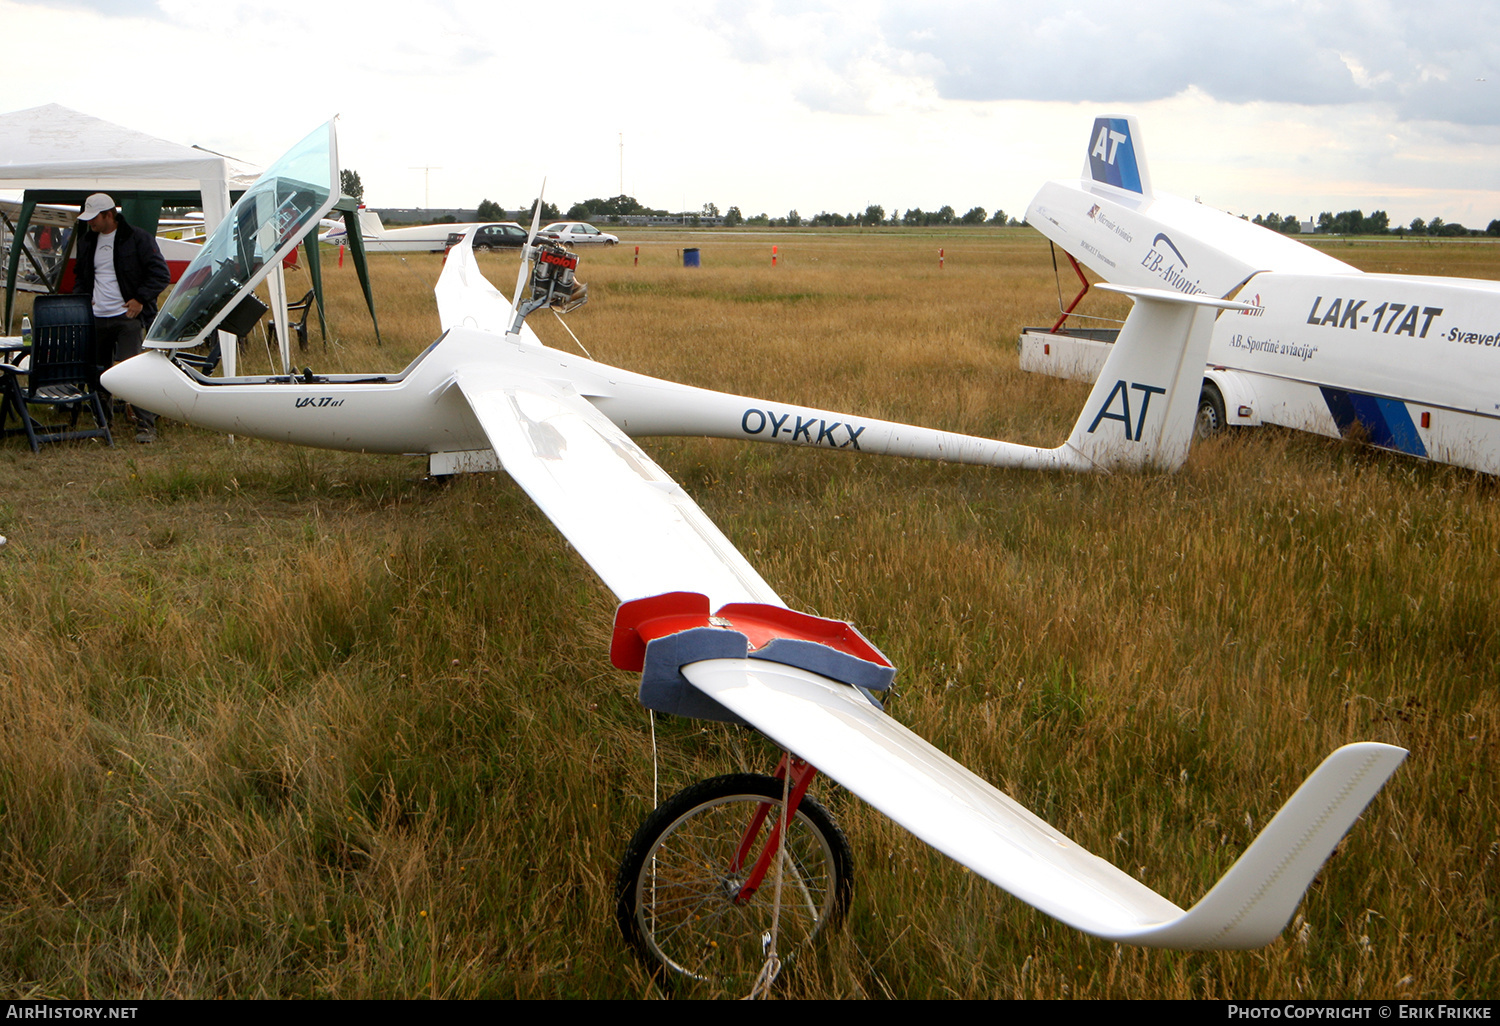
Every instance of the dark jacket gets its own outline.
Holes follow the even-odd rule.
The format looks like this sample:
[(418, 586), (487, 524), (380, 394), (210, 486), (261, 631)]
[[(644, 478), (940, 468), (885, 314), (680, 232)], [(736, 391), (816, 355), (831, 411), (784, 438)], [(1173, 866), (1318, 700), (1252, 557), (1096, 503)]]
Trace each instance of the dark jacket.
[[(170, 273), (154, 237), (129, 225), (117, 211), (116, 240), (114, 250), (114, 266), (122, 297), (126, 300), (135, 299), (143, 305), (141, 317), (143, 328), (148, 329), (157, 312), (157, 298), (170, 282)], [(83, 233), (78, 243), (74, 293), (92, 295), (94, 283), (94, 262), (99, 236), (84, 223), (77, 228)]]

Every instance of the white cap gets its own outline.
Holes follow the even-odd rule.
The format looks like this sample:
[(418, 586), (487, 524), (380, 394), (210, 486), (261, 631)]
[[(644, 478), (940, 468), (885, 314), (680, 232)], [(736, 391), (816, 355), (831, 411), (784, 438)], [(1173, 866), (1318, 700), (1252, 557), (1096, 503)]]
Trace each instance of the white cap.
[(81, 221), (90, 221), (103, 212), (115, 210), (115, 203), (109, 195), (102, 193), (95, 193), (88, 197), (77, 219)]

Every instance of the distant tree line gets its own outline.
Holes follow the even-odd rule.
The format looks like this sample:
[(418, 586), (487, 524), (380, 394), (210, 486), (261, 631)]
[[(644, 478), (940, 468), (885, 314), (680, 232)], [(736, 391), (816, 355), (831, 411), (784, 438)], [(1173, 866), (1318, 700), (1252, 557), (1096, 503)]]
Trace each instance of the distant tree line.
[[(944, 205), (934, 212), (911, 207), (898, 215), (894, 208), (888, 218), (884, 206), (871, 203), (862, 214), (827, 212), (804, 218), (795, 208), (779, 218), (762, 213), (746, 217), (737, 205), (722, 213), (716, 204), (707, 202), (700, 212), (685, 216), (693, 226), (708, 220), (726, 227), (751, 226), (787, 227), (814, 226), (895, 226), (918, 227), (945, 226), (1016, 226), (1026, 223), (997, 210), (990, 216), (984, 207), (975, 207), (959, 217), (952, 206)], [(1378, 209), (1367, 216), (1359, 209), (1320, 213), (1313, 224), (1316, 234), (1452, 237), (1467, 236), (1500, 236), (1500, 219), (1492, 220), (1484, 230), (1472, 229), (1436, 216), (1429, 220), (1415, 218), (1406, 226), (1391, 226), (1387, 212)], [(627, 194), (606, 198), (593, 198), (574, 204), (567, 210), (566, 219), (611, 223), (625, 216), (675, 217), (667, 210), (649, 208)], [(1253, 223), (1284, 234), (1301, 234), (1303, 225), (1297, 216), (1273, 213), (1254, 215)], [(475, 214), (477, 221), (506, 220), (507, 210), (488, 198), (481, 202)], [(358, 172), (347, 169), (341, 172), (342, 192), (362, 201), (364, 190)], [(543, 223), (564, 218), (557, 204), (543, 202), (541, 216)], [(529, 213), (536, 204), (534, 200), (517, 209)], [(456, 221), (450, 214), (442, 220)]]
[(606, 199), (593, 198), (571, 205), (566, 216), (571, 220), (606, 220), (621, 216), (668, 216), (668, 211), (648, 208), (631, 196), (624, 194)]
[[(698, 213), (682, 214), (689, 224), (720, 223), (725, 227), (752, 226), (787, 227), (814, 226), (846, 227), (851, 226), (1016, 226), (1022, 223), (998, 209), (991, 216), (984, 207), (974, 207), (960, 217), (950, 205), (928, 212), (915, 207), (887, 217), (884, 206), (871, 203), (862, 214), (824, 211), (807, 217), (794, 208), (784, 216), (774, 217), (764, 212), (747, 217), (737, 205), (722, 212), (717, 204), (707, 202)], [(564, 215), (552, 203), (543, 203), (542, 221), (563, 219), (611, 223), (628, 216), (673, 217), (679, 214), (645, 206), (631, 196), (622, 194), (611, 198), (592, 198), (573, 204)], [(480, 221), (504, 220), (508, 212), (494, 201), (485, 198), (479, 205), (475, 218)], [(534, 202), (517, 210), (522, 214), (532, 209)]]
[[(1427, 221), (1421, 218), (1414, 218), (1409, 225), (1392, 227), (1386, 211), (1376, 210), (1366, 217), (1361, 210), (1353, 209), (1335, 213), (1324, 211), (1317, 216), (1314, 229), (1319, 234), (1422, 236), (1440, 237), (1479, 236), (1500, 236), (1500, 219), (1492, 220), (1485, 230), (1467, 228), (1458, 222), (1446, 222), (1439, 216)], [(1301, 224), (1295, 215), (1281, 216), (1273, 212), (1265, 215), (1257, 215), (1252, 219), (1254, 223), (1285, 234), (1297, 234), (1301, 232)]]
[(1265, 215), (1257, 215), (1252, 219), (1254, 223), (1284, 234), (1301, 234), (1301, 224), (1296, 215), (1288, 215), (1284, 218), (1278, 214), (1273, 212)]
[[(899, 226), (914, 227), (947, 226), (1017, 226), (1024, 223), (997, 209), (992, 215), (983, 207), (972, 207), (960, 217), (952, 206), (944, 205), (934, 212), (911, 207), (899, 214), (893, 209), (888, 218), (884, 206), (870, 203), (861, 214), (824, 211), (806, 218), (793, 208), (785, 216), (773, 217), (764, 212), (747, 217), (737, 205), (722, 213), (715, 203), (706, 203), (700, 212), (684, 215), (690, 224), (719, 223), (725, 227), (752, 226), (787, 227), (814, 226), (849, 227)], [(592, 198), (570, 205), (565, 219), (610, 223), (625, 217), (677, 217), (667, 210), (647, 207), (632, 196), (623, 194), (607, 198)], [(482, 222), (507, 220), (508, 210), (487, 197), (478, 205), (474, 219)], [(364, 189), (357, 171), (346, 169), (341, 172), (341, 185), (343, 193), (362, 201)], [(540, 216), (544, 223), (565, 218), (557, 204), (542, 202)], [(535, 199), (515, 209), (517, 216), (523, 218), (535, 208)], [(1285, 219), (1290, 229), (1280, 228), (1281, 220), (1274, 215), (1277, 230), (1296, 230), (1295, 218)], [(433, 223), (450, 223), (460, 220), (450, 214), (438, 219)], [(1255, 223), (1264, 223), (1258, 215)]]
[(1500, 236), (1500, 219), (1492, 220), (1484, 230), (1468, 228), (1457, 222), (1446, 222), (1440, 217), (1435, 217), (1425, 223), (1422, 218), (1415, 218), (1405, 229), (1398, 227), (1392, 230), (1393, 234), (1402, 235), (1454, 237), (1452, 236)]
[[(728, 227), (747, 225), (781, 227), (818, 226), (844, 227), (849, 226), (1016, 226), (1023, 223), (997, 209), (992, 216), (982, 207), (975, 206), (959, 217), (952, 206), (945, 205), (932, 212), (912, 207), (898, 215), (893, 208), (889, 219), (883, 206), (870, 203), (862, 214), (823, 211), (805, 219), (795, 208), (779, 218), (763, 213), (747, 216), (736, 205), (721, 213), (716, 203), (705, 203), (700, 212), (684, 215), (690, 224), (699, 225), (705, 220)], [(588, 199), (571, 205), (565, 214), (568, 220), (616, 222), (623, 217), (671, 217), (676, 215), (666, 210), (650, 208), (624, 193), (613, 197)], [(494, 200), (484, 198), (475, 212), (475, 221), (506, 221), (508, 211)], [(343, 193), (362, 201), (364, 190), (358, 171), (346, 169), (341, 172), (341, 185)], [(544, 223), (565, 218), (557, 204), (542, 202), (540, 216)], [(537, 204), (535, 199), (515, 209), (519, 217), (529, 214)], [(458, 218), (446, 215), (433, 223), (455, 222)]]

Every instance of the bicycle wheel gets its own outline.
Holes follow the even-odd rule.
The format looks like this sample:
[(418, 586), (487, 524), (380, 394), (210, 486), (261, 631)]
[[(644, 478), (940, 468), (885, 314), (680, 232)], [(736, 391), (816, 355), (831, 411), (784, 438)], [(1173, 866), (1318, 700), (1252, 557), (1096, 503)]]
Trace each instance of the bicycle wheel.
[[(660, 980), (676, 975), (731, 984), (737, 979), (751, 980), (763, 963), (771, 934), (775, 895), (775, 861), (759, 889), (747, 900), (740, 900), (740, 891), (781, 814), (783, 783), (771, 776), (738, 773), (707, 780), (688, 787), (659, 806), (638, 829), (621, 863), (616, 889), (618, 921), (629, 945)], [(784, 962), (846, 912), (852, 889), (852, 854), (845, 836), (827, 811), (810, 796), (804, 796), (790, 824), (783, 867), (777, 949)], [(746, 837), (762, 805), (770, 806), (751, 839)], [(750, 853), (736, 866), (737, 854), (745, 849)]]

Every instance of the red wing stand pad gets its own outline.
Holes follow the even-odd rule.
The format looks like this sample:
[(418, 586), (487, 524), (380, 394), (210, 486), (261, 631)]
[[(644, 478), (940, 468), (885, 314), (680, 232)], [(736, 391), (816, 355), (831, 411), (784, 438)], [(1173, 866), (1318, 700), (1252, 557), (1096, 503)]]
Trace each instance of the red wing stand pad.
[(646, 708), (676, 715), (744, 724), (743, 720), (693, 687), (679, 671), (683, 665), (709, 659), (740, 658), (761, 659), (806, 670), (857, 688), (880, 708), (872, 693), (886, 691), (896, 672), (887, 658), (850, 624), (765, 604), (731, 602), (712, 614), (708, 598), (698, 593), (677, 592), (626, 602), (616, 612), (610, 659), (617, 668), (642, 671), (639, 699)]
[[(622, 603), (615, 616), (610, 659), (617, 668), (642, 672), (639, 699), (647, 708), (671, 714), (743, 724), (743, 720), (692, 686), (680, 672), (681, 666), (707, 659), (732, 658), (761, 659), (807, 670), (856, 688), (878, 707), (882, 706), (871, 692), (887, 690), (896, 672), (887, 658), (850, 624), (766, 604), (732, 603), (711, 614), (709, 598), (699, 593), (677, 592)], [(790, 822), (817, 771), (811, 764), (786, 752), (775, 771), (777, 780), (789, 779), (785, 819)], [(759, 888), (778, 849), (783, 819), (779, 816), (734, 900), (738, 903), (748, 902)], [(773, 805), (762, 803), (743, 833), (730, 872), (741, 873)]]

